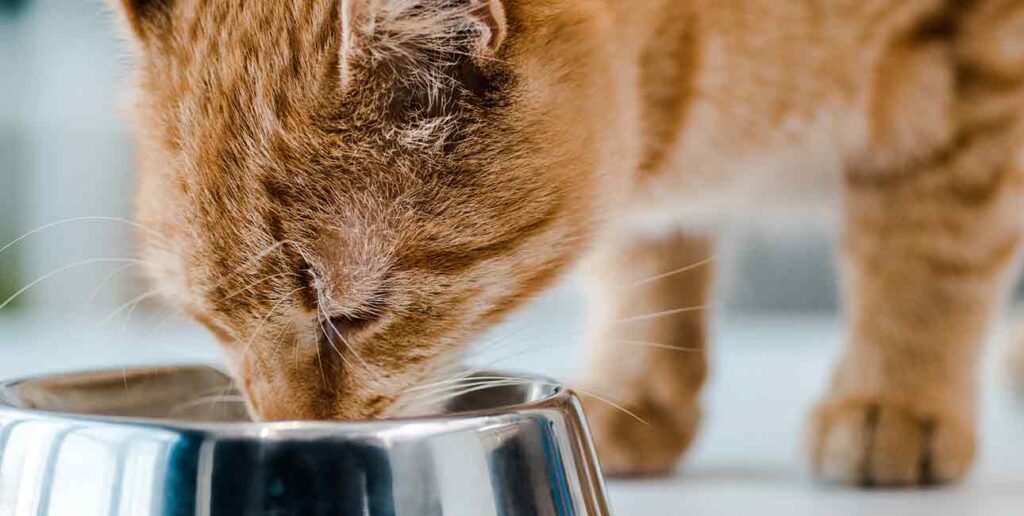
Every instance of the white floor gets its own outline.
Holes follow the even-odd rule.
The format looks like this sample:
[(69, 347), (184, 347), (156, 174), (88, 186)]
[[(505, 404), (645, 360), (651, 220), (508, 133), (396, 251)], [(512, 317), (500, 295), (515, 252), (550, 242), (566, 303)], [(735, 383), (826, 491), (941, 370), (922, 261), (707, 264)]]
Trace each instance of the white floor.
[[(613, 482), (608, 488), (618, 515), (832, 515), (1004, 515), (1024, 513), (1024, 403), (1014, 400), (999, 364), (1002, 351), (994, 350), (986, 370), (983, 436), (980, 461), (973, 475), (963, 485), (935, 490), (865, 492), (817, 485), (805, 474), (800, 445), (804, 415), (823, 386), (840, 340), (840, 329), (835, 319), (806, 317), (732, 319), (717, 323), (714, 378), (707, 397), (708, 420), (698, 444), (674, 477), (655, 481)], [(204, 333), (192, 327), (139, 315), (127, 326), (116, 320), (101, 326), (94, 318), (63, 317), (0, 317), (0, 378), (76, 369), (157, 363), (217, 360), (217, 353)], [(581, 340), (581, 320), (576, 298), (562, 294), (547, 298), (523, 316), (497, 331), (475, 361), (503, 368), (563, 374), (571, 373), (575, 355), (569, 343)]]

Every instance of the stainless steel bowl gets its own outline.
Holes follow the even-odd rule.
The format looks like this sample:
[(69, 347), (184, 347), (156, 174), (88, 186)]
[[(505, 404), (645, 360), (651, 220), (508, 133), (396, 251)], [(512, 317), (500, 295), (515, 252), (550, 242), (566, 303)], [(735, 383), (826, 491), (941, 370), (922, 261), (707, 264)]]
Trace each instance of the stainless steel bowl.
[(0, 516), (230, 516), (234, 515), (573, 516), (609, 514), (603, 484), (581, 408), (574, 394), (551, 380), (536, 377), (458, 396), (437, 417), (348, 423), (252, 423), (239, 403), (204, 403), (210, 396), (231, 393), (230, 379), (212, 368), (183, 367), (76, 374), (0, 384)]

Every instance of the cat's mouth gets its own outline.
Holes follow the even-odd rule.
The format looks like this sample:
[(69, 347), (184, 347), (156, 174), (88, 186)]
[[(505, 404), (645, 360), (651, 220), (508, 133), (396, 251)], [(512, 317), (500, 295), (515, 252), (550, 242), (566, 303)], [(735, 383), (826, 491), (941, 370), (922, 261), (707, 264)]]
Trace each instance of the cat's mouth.
[(418, 379), (426, 376), (427, 366), (396, 367), (391, 362), (399, 359), (381, 352), (372, 354), (369, 346), (373, 341), (351, 341), (359, 338), (353, 328), (367, 332), (359, 324), (349, 320), (316, 320), (316, 330), (307, 329), (304, 334), (291, 336), (257, 350), (234, 345), (228, 348), (227, 356), (236, 385), (243, 394), (249, 411), (255, 421), (350, 421), (388, 419), (433, 411), (436, 404), (425, 404), (426, 399), (416, 387), (423, 384)]

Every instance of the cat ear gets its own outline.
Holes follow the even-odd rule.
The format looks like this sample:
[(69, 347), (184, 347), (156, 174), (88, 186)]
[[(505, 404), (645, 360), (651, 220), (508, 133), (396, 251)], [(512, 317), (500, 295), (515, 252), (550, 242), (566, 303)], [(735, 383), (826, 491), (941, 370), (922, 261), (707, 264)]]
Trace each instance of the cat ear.
[(128, 24), (134, 33), (143, 40), (170, 24), (170, 14), (175, 0), (117, 0)]
[(507, 20), (503, 0), (469, 0), (469, 14), (478, 21), (484, 29), (481, 48), (489, 52), (496, 52), (501, 46), (507, 35)]
[(347, 82), (351, 74), (351, 65), (367, 55), (385, 56), (392, 55), (409, 57), (425, 49), (442, 52), (449, 50), (485, 55), (496, 53), (507, 37), (507, 19), (503, 0), (450, 0), (439, 6), (430, 5), (433, 0), (339, 0), (342, 31), (340, 64), (343, 82)]
[(340, 10), (342, 31), (341, 36), (340, 65), (343, 86), (347, 86), (351, 76), (351, 66), (356, 57), (360, 36), (371, 13), (368, 4), (371, 0), (341, 0)]
[[(413, 2), (398, 0), (340, 0), (344, 42), (343, 49), (351, 49), (358, 31), (365, 30), (372, 34), (374, 27), (374, 20), (378, 14), (383, 14), (382, 19), (394, 21), (396, 12), (400, 18), (402, 12), (417, 12), (411, 7), (418, 7), (418, 2)], [(463, 14), (479, 23), (482, 35), (481, 48), (493, 51), (500, 47), (507, 35), (507, 20), (503, 0), (459, 0), (452, 5), (434, 10), (436, 14), (443, 16), (447, 13), (453, 15)], [(421, 20), (430, 20), (435, 17), (421, 16)], [(430, 13), (431, 9), (423, 9), (422, 11)], [(122, 0), (129, 4), (134, 0)]]

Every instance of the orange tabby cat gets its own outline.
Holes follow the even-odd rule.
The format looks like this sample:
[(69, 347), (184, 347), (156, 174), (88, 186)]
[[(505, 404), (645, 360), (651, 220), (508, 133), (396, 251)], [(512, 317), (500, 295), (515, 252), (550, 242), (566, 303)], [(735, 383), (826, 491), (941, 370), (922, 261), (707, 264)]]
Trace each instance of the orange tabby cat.
[(199, 0), (122, 0), (139, 48), (140, 219), (164, 237), (142, 236), (149, 269), (169, 298), (216, 332), (253, 411), (262, 418), (347, 419), (385, 416), (403, 405), (411, 387), (439, 378), (471, 338), (548, 285), (588, 251), (595, 288), (595, 342), (588, 386), (623, 401), (651, 424), (647, 427), (608, 406), (589, 406), (601, 459), (612, 474), (648, 474), (669, 470), (688, 446), (700, 421), (699, 394), (706, 372), (705, 355), (632, 347), (636, 341), (703, 350), (709, 274), (705, 267), (672, 274), (709, 256), (721, 222), (789, 205), (829, 189), (842, 194), (849, 343), (829, 393), (815, 415), (811, 445), (814, 469), (827, 480), (868, 485), (906, 485), (957, 479), (968, 471), (975, 451), (976, 361), (987, 327), (1007, 288), (1024, 221), (1024, 0)]

